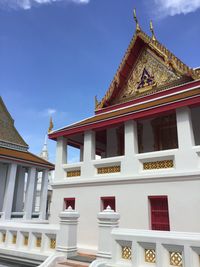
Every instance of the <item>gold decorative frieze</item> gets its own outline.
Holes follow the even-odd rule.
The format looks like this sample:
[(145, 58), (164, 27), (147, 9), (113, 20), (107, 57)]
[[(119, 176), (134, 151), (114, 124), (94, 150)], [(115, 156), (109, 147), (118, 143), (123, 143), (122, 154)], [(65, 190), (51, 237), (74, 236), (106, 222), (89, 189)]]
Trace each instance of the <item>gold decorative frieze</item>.
[(25, 237), (24, 235), (24, 246), (28, 246), (28, 244), (29, 238), (27, 234)]
[(41, 237), (37, 237), (36, 240), (36, 247), (39, 247), (37, 248), (41, 247), (42, 238)]
[(145, 262), (151, 263), (155, 263), (156, 261), (156, 254), (155, 249), (145, 249)]
[(163, 160), (163, 161), (147, 162), (143, 163), (143, 169), (146, 170), (160, 169), (173, 168), (174, 166), (174, 161), (172, 160)]
[(13, 234), (12, 239), (12, 244), (16, 244), (17, 236), (16, 234)]
[(132, 251), (131, 247), (127, 246), (123, 246), (122, 249), (122, 259), (129, 260), (131, 260), (132, 256)]
[(121, 167), (119, 166), (110, 166), (108, 167), (103, 167), (97, 168), (97, 173), (100, 174), (106, 174), (113, 173), (117, 173), (121, 171)]
[(181, 267), (183, 266), (182, 259), (183, 261), (182, 253), (180, 252), (170, 252), (170, 265), (172, 266)]
[(56, 239), (55, 238), (51, 238), (50, 241), (50, 247), (51, 249), (55, 249), (56, 247)]
[(71, 171), (67, 171), (67, 177), (76, 177), (81, 176), (81, 170), (75, 170)]

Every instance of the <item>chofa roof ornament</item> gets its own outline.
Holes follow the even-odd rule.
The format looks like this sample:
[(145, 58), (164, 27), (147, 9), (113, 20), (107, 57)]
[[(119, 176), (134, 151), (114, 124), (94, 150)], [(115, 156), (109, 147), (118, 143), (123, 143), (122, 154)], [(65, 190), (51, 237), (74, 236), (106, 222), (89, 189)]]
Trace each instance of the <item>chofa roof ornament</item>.
[(136, 30), (137, 32), (141, 31), (141, 30), (137, 17), (136, 10), (134, 7), (133, 13), (134, 19), (136, 23)]

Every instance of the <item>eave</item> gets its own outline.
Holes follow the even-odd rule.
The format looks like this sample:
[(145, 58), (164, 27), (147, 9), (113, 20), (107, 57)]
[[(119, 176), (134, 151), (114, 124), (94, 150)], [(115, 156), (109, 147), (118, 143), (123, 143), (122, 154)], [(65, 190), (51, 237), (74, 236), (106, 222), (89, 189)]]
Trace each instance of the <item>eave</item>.
[(53, 132), (49, 134), (49, 138), (55, 140), (61, 136), (68, 136), (83, 132), (89, 130), (99, 129), (104, 127), (108, 127), (111, 125), (119, 124), (132, 119), (139, 119), (161, 113), (169, 111), (184, 106), (188, 106), (198, 104), (200, 103), (200, 80), (193, 82), (167, 90), (167, 91), (156, 93), (152, 96), (148, 96), (142, 99), (136, 101), (127, 106), (121, 106), (112, 110), (99, 114), (75, 124), (65, 127), (59, 130)]

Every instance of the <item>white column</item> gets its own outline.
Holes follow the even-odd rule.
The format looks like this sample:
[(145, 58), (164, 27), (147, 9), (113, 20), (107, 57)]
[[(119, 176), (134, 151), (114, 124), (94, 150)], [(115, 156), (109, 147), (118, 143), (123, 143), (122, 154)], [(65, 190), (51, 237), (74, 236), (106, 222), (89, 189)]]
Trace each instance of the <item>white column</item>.
[(138, 142), (137, 129), (137, 125), (136, 121), (131, 121), (133, 120), (125, 122), (125, 159), (122, 164), (122, 172), (126, 175), (133, 175), (133, 173), (137, 173), (138, 171), (139, 165), (136, 155), (138, 152)]
[(83, 145), (81, 145), (80, 148), (80, 162), (84, 161), (83, 160), (83, 151), (84, 153)]
[(26, 191), (25, 200), (24, 215), (24, 219), (29, 220), (31, 220), (32, 216), (33, 207), (34, 195), (35, 186), (36, 180), (36, 168), (34, 167), (30, 167), (28, 171), (28, 175)]
[(60, 229), (57, 236), (57, 246), (56, 250), (59, 252), (64, 252), (68, 258), (68, 256), (73, 256), (77, 254), (77, 227), (78, 223), (79, 213), (74, 210), (70, 207), (68, 209), (60, 213), (59, 218), (60, 216)]
[(94, 175), (94, 167), (92, 164), (92, 160), (96, 159), (95, 158), (95, 151), (96, 147), (95, 140), (95, 132), (91, 131), (86, 131), (84, 134), (84, 146), (83, 159), (83, 163), (84, 163), (81, 169), (81, 175), (84, 177), (90, 177)]
[(112, 229), (118, 227), (120, 215), (112, 210), (108, 205), (107, 209), (102, 212), (101, 211), (98, 215), (99, 233), (98, 248), (97, 257), (100, 258), (109, 259), (111, 258), (112, 244), (112, 238), (111, 233)]
[(3, 212), (2, 219), (7, 220), (11, 219), (11, 215), (13, 202), (15, 186), (16, 175), (17, 171), (17, 164), (13, 163), (11, 164), (9, 164), (7, 177), (7, 181), (5, 193), (4, 197)]
[(108, 128), (106, 132), (107, 136), (106, 149), (106, 157), (113, 157), (117, 156), (118, 152), (118, 141), (116, 128)]
[(22, 212), (23, 210), (24, 189), (25, 177), (25, 167), (24, 169), (21, 165), (18, 170), (17, 175), (15, 186), (14, 200), (13, 205), (13, 211), (18, 212)]
[(187, 107), (183, 107), (176, 110), (177, 120), (177, 124), (178, 144), (178, 151), (176, 155), (176, 168), (180, 170), (180, 171), (187, 170), (194, 170), (197, 168), (198, 164), (198, 156), (192, 148), (195, 144), (194, 139), (193, 129), (192, 126), (191, 113), (190, 109)]
[(59, 137), (57, 140), (56, 153), (55, 173), (55, 180), (63, 180), (66, 176), (66, 174), (64, 170), (62, 165), (67, 163), (67, 139), (63, 137)]
[(7, 175), (8, 165), (6, 164), (2, 164), (4, 163), (0, 164), (0, 213), (2, 210), (3, 206), (4, 196), (6, 185)]
[(39, 219), (44, 220), (46, 219), (47, 207), (47, 203), (48, 187), (48, 178), (49, 172), (48, 170), (44, 170), (42, 176), (41, 194), (40, 197), (40, 214)]

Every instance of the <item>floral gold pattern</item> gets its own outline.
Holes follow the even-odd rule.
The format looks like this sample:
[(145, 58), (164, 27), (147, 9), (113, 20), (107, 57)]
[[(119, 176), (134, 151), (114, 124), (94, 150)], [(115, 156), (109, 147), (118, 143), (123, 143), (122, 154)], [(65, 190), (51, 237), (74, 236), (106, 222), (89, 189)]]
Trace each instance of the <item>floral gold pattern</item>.
[(131, 260), (132, 256), (132, 251), (131, 247), (125, 246), (123, 246), (122, 249), (122, 259), (129, 260)]
[(50, 241), (50, 247), (51, 249), (55, 249), (56, 247), (56, 239), (55, 238), (51, 238)]
[(146, 170), (160, 169), (173, 168), (174, 166), (174, 161), (172, 160), (163, 160), (163, 161), (147, 162), (143, 163), (143, 169)]
[(145, 262), (151, 263), (155, 263), (156, 261), (156, 254), (155, 249), (145, 249)]
[(68, 171), (67, 173), (67, 177), (76, 177), (81, 176), (81, 171), (79, 170), (76, 170), (72, 171)]
[(16, 244), (17, 236), (16, 234), (13, 234), (12, 239), (12, 244)]
[(39, 247), (37, 248), (41, 247), (41, 243), (42, 239), (41, 237), (37, 237), (36, 240), (36, 247)]
[(170, 265), (174, 266), (181, 267), (183, 266), (182, 261), (182, 253), (178, 252), (170, 252)]
[(113, 173), (117, 173), (121, 171), (121, 167), (119, 166), (112, 166), (108, 167), (102, 167), (97, 169), (98, 174), (106, 174)]
[(27, 234), (25, 237), (24, 235), (24, 246), (28, 246), (28, 244), (29, 238)]
[[(130, 75), (127, 84), (119, 97), (119, 99), (116, 99), (116, 102), (120, 102), (125, 98), (129, 98), (132, 96), (136, 96), (136, 94), (144, 92), (144, 91), (154, 89), (152, 88), (156, 86), (158, 87), (176, 80), (178, 80), (182, 77), (178, 74), (176, 74), (172, 71), (172, 67), (168, 67), (161, 62), (161, 60), (148, 49), (145, 49), (139, 58)], [(144, 72), (148, 73), (149, 77), (150, 80), (151, 77), (151, 83), (147, 83), (146, 86), (141, 86), (141, 80), (142, 80), (144, 76)]]

